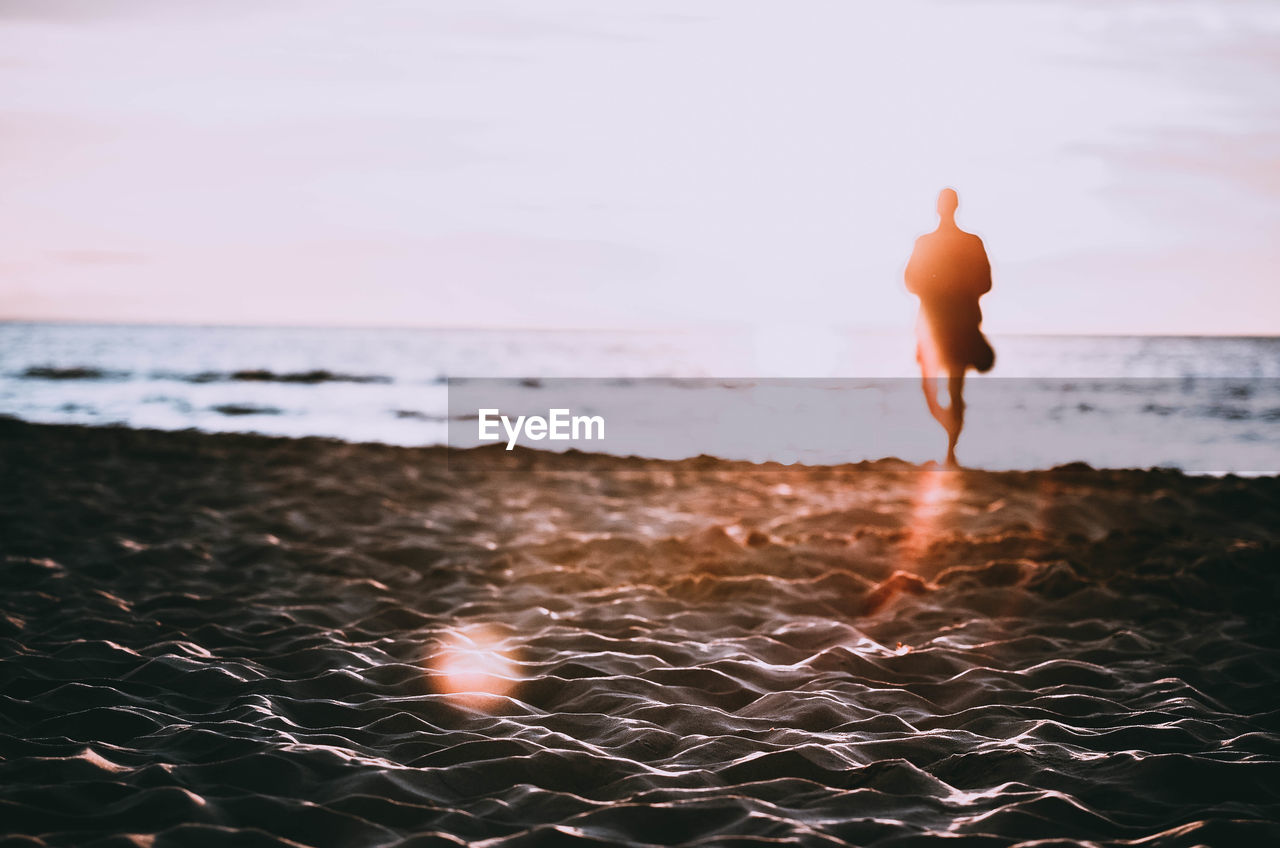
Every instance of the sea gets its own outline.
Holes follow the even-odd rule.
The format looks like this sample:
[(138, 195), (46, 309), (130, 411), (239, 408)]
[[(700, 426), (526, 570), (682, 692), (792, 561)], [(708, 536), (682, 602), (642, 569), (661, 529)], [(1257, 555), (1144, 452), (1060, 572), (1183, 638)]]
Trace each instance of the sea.
[[(922, 402), (912, 333), (781, 325), (764, 329), (695, 329), (636, 331), (256, 327), (0, 323), (0, 414), (34, 422), (322, 437), (410, 446), (450, 444), (451, 425), (468, 416), (450, 415), (450, 387), (476, 377), (518, 386), (536, 406), (538, 388), (568, 378), (607, 381), (615, 397), (631, 394), (631, 409), (651, 409), (662, 402), (654, 386), (699, 387), (719, 415), (762, 421), (745, 440), (726, 437), (733, 427), (680, 427), (670, 413), (654, 420), (649, 439), (596, 446), (603, 452), (677, 458), (702, 454), (755, 461), (826, 463), (870, 460), (892, 455), (917, 463), (940, 457), (946, 441)], [(968, 416), (961, 446), (965, 464), (988, 469), (1039, 468), (1080, 461), (1099, 467), (1170, 467), (1193, 473), (1257, 475), (1280, 473), (1280, 337), (994, 336), (998, 362), (990, 374), (968, 377)], [(908, 442), (859, 434), (855, 428), (789, 429), (786, 416), (769, 419), (760, 409), (761, 386), (849, 401), (872, 387), (899, 387), (911, 425), (881, 428), (921, 434)], [(820, 403), (828, 419), (848, 413), (847, 405)]]

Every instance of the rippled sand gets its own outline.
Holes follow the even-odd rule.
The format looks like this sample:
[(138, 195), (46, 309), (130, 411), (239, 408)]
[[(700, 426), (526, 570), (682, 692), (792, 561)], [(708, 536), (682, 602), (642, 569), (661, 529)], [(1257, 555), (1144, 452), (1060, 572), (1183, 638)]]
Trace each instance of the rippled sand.
[(0, 828), (3, 846), (700, 844), (913, 845), (995, 846), (1021, 843), (1165, 846), (1276, 844), (1280, 839), (1279, 479), (1201, 479), (1165, 472), (935, 473), (891, 462), (835, 469), (761, 471), (708, 459), (671, 463), (491, 451), (450, 474), (441, 451), (250, 437), (44, 427), (0, 421), (0, 574)]

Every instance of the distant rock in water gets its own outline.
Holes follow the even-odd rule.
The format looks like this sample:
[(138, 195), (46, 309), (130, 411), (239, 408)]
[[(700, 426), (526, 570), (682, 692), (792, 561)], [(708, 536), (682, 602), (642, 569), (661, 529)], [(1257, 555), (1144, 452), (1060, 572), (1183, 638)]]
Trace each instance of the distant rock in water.
[(434, 415), (422, 411), (414, 410), (399, 409), (394, 411), (395, 417), (399, 419), (408, 419), (424, 421), (444, 421), (448, 419), (444, 416)]
[(213, 410), (224, 415), (233, 416), (256, 415), (277, 415), (282, 413), (281, 409), (274, 407), (232, 403), (213, 406)]
[(271, 382), (309, 384), (332, 382), (365, 383), (391, 383), (391, 378), (380, 375), (351, 375), (332, 372), (325, 369), (315, 369), (311, 371), (278, 373), (263, 369), (248, 369), (228, 373), (224, 372), (205, 372), (178, 378), (190, 383), (203, 383), (233, 381), (242, 382)]
[(49, 366), (32, 366), (21, 372), (21, 377), (29, 379), (62, 380), (88, 380), (119, 379), (127, 376), (126, 372), (110, 371), (94, 367), (81, 366), (61, 368)]

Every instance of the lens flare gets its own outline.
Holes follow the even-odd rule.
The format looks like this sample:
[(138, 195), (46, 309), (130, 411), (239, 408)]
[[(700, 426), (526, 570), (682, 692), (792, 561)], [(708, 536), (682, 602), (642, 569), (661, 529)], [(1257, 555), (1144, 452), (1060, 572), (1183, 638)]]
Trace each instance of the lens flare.
[(505, 636), (496, 628), (488, 625), (476, 625), (454, 630), (445, 635), (439, 648), (428, 660), (429, 679), (434, 689), (441, 694), (460, 696), (465, 695), (507, 696), (519, 681), (516, 659), (511, 651), (504, 647)]

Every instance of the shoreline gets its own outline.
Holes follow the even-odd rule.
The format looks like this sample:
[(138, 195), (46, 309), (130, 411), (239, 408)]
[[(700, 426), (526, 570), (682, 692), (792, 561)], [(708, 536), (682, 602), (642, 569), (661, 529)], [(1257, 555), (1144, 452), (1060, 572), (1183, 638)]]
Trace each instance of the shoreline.
[(989, 470), (976, 467), (949, 468), (936, 461), (914, 463), (892, 456), (833, 464), (782, 463), (727, 459), (709, 454), (673, 459), (583, 451), (575, 448), (562, 451), (543, 450), (519, 444), (509, 452), (502, 443), (459, 449), (440, 444), (409, 446), (377, 441), (356, 441), (328, 436), (293, 436), (246, 432), (208, 431), (195, 428), (175, 429), (141, 428), (115, 423), (94, 425), (33, 422), (0, 413), (0, 438), (19, 438), (46, 430), (71, 437), (78, 433), (138, 434), (137, 439), (224, 440), (243, 448), (290, 444), (313, 447), (338, 446), (394, 451), (449, 465), (450, 455), (463, 458), (456, 471), (650, 471), (660, 469), (775, 473), (836, 472), (909, 472), (1007, 476), (1028, 475), (1109, 474), (1142, 474), (1165, 475), (1189, 479), (1242, 480), (1280, 479), (1280, 474), (1228, 472), (1188, 472), (1176, 467), (1096, 467), (1080, 460), (1043, 468)]

